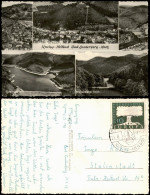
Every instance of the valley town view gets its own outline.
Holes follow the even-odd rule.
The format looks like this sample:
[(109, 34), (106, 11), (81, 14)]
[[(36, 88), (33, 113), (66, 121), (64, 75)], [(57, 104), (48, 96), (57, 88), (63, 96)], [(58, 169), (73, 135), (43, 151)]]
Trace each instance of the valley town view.
[(40, 42), (59, 43), (96, 43), (107, 44), (105, 43), (111, 44), (118, 43), (118, 2), (108, 2), (84, 1), (78, 2), (71, 2), (73, 3), (66, 2), (62, 3), (52, 2), (49, 5), (41, 6), (37, 3), (34, 4), (33, 13), (33, 17), (34, 29), (33, 27), (34, 41), (36, 43)]
[(23, 50), (28, 50), (32, 48), (32, 5), (30, 4), (20, 4), (19, 6), (15, 5), (10, 6), (2, 8), (2, 49), (5, 50), (5, 49), (20, 50), (25, 49)]
[(143, 50), (148, 49), (148, 6), (146, 5), (142, 5), (138, 6), (120, 6), (119, 27), (119, 37), (120, 49), (123, 50), (132, 50), (139, 51)]

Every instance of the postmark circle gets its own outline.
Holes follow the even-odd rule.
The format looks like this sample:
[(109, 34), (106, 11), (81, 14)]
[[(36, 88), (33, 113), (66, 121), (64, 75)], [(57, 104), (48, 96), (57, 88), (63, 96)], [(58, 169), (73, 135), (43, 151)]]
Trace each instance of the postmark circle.
[(144, 129), (114, 129), (110, 128), (109, 134), (109, 138), (112, 144), (118, 151), (130, 153), (130, 152), (134, 152), (140, 149), (141, 145), (142, 147), (145, 142), (146, 136), (146, 130)]

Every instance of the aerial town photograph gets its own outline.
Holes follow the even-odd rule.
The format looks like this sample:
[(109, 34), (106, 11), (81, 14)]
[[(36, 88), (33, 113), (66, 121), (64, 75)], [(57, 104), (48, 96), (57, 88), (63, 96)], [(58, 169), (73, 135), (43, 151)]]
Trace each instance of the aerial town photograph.
[(141, 51), (147, 49), (148, 49), (148, 1), (138, 2), (139, 1), (123, 2), (120, 1), (119, 4), (119, 49), (122, 50), (130, 50)]
[(90, 52), (80, 53), (76, 52), (76, 90), (77, 96), (135, 96), (148, 96), (148, 51), (134, 51), (130, 52), (120, 51), (115, 52), (109, 52), (98, 53)]
[(118, 44), (118, 2), (116, 1), (60, 1), (38, 2), (34, 1), (33, 4), (33, 42), (36, 43), (78, 43), (109, 44)]
[(2, 54), (2, 97), (13, 97), (26, 96), (30, 97), (43, 96), (47, 97), (50, 96), (71, 96), (75, 95), (75, 56), (71, 54), (63, 54), (57, 51), (52, 53), (48, 52), (32, 52), (20, 51), (12, 53), (5, 51)]
[(21, 1), (2, 1), (1, 15), (2, 37), (2, 50), (28, 50), (32, 49), (32, 28), (33, 24), (32, 19), (32, 2), (28, 1), (25, 2)]

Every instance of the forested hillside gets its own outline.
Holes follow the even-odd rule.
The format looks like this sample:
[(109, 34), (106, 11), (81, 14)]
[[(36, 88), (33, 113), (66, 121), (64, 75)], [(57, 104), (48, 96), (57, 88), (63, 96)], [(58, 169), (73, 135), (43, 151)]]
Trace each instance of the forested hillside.
[[(12, 55), (5, 56), (3, 63), (4, 64), (16, 65), (16, 66), (29, 70), (37, 72), (38, 72), (39, 69), (41, 71), (38, 73), (42, 73), (42, 69), (44, 72), (44, 68), (50, 68), (54, 70), (57, 69), (64, 69), (72, 67), (74, 67), (74, 55), (56, 55), (45, 52), (39, 53), (41, 52), (33, 52), (31, 53), (27, 53), (19, 55)], [(33, 68), (34, 66), (34, 70)]]
[(117, 89), (121, 90), (127, 94), (133, 96), (144, 96), (148, 95), (148, 55), (146, 55), (139, 59), (136, 63), (134, 62), (116, 71), (109, 76), (110, 80), (110, 81)]
[(119, 18), (120, 24), (120, 28), (124, 28), (135, 29), (138, 27), (139, 27), (148, 22), (148, 6), (141, 5), (143, 6), (126, 7), (128, 6), (125, 7), (121, 6), (120, 9), (120, 20)]
[(104, 86), (104, 81), (102, 76), (97, 74), (91, 73), (87, 71), (83, 68), (82, 67), (78, 67), (76, 71), (77, 72), (77, 76), (76, 80), (77, 90), (82, 91), (90, 90), (90, 87), (91, 89), (94, 85), (95, 87), (98, 86)]
[(27, 4), (24, 3), (20, 4), (16, 4), (11, 6), (5, 7), (2, 8), (2, 16), (5, 17), (10, 18), (16, 20), (30, 20), (31, 22), (32, 18), (32, 4)]
[(138, 56), (130, 54), (129, 55), (121, 56), (113, 56), (105, 58), (106, 57), (97, 57), (90, 59), (92, 60), (84, 61), (78, 61), (78, 65), (82, 67), (86, 70), (92, 73), (96, 73), (97, 74), (99, 73), (103, 75), (107, 75), (115, 71), (120, 68), (125, 66), (134, 61), (138, 60)]
[(78, 2), (72, 4), (64, 5), (64, 2), (55, 2), (54, 4), (50, 5), (42, 6), (38, 6), (37, 9), (38, 11), (34, 12), (34, 25), (37, 27), (53, 30), (58, 30), (60, 26), (62, 26), (68, 30), (75, 29), (84, 25), (85, 25), (86, 16), (87, 10), (87, 5), (89, 6), (89, 10), (88, 21), (89, 24), (105, 24), (109, 25), (115, 23), (117, 26), (118, 8), (118, 2), (110, 2), (108, 1), (104, 2), (98, 1), (100, 2), (92, 1), (79, 1), (81, 2), (76, 1)]
[(9, 70), (5, 67), (2, 67), (2, 76), (1, 80), (2, 84), (2, 96), (5, 97), (9, 96), (13, 96), (13, 92), (9, 92), (11, 91), (15, 91), (13, 90), (17, 88), (16, 87), (13, 83), (13, 76)]

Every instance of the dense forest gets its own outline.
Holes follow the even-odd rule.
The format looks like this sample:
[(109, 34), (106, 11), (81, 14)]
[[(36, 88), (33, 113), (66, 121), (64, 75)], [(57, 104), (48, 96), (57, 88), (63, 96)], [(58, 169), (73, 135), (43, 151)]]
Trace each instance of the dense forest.
[(90, 90), (90, 88), (98, 86), (98, 87), (103, 86), (104, 86), (104, 81), (102, 76), (98, 74), (88, 72), (88, 71), (81, 67), (77, 67), (77, 71), (76, 69), (77, 75), (76, 82), (77, 90), (82, 91)]
[(131, 64), (124, 67), (120, 70), (116, 71), (109, 76), (109, 82), (115, 85), (116, 89), (118, 89), (122, 91), (130, 96), (147, 96), (148, 94), (148, 55), (144, 56), (134, 63)]
[(54, 81), (56, 84), (57, 82), (57, 85), (63, 86), (63, 93), (64, 95), (66, 91), (67, 93), (67, 95), (75, 95), (75, 69), (73, 68), (72, 68), (62, 71), (53, 79), (51, 80)]
[(2, 96), (4, 97), (11, 96), (9, 97), (13, 96), (13, 92), (10, 92), (11, 90), (14, 91), (12, 90), (16, 89), (16, 87), (13, 83), (13, 76), (9, 70), (5, 67), (2, 66), (2, 76), (1, 80), (2, 84)]

